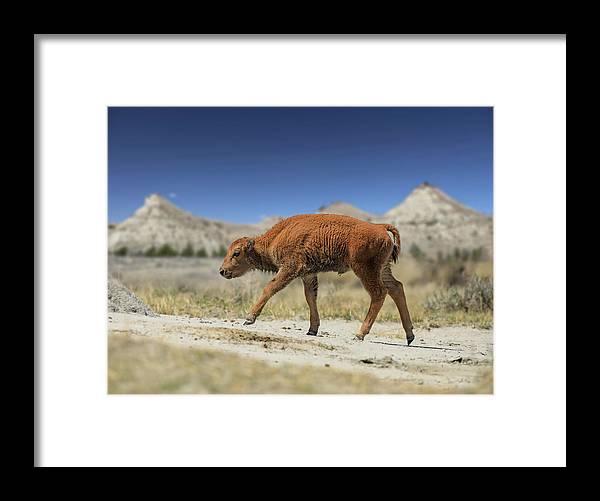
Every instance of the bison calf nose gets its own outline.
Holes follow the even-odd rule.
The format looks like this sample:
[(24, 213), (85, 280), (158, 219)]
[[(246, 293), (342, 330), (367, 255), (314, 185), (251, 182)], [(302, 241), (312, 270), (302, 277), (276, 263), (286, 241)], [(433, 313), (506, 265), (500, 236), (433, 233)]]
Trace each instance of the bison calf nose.
[(225, 275), (225, 270), (221, 268), (219, 271), (220, 275), (223, 276)]

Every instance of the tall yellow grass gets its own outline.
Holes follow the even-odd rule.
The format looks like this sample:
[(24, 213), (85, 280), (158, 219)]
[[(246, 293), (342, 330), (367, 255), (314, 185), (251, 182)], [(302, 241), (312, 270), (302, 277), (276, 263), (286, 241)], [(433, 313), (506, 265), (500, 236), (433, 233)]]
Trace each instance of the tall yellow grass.
[[(492, 276), (492, 262), (465, 262), (437, 263), (416, 260), (404, 256), (393, 268), (394, 275), (404, 283), (408, 302), (415, 326), (424, 328), (448, 325), (465, 325), (483, 328), (492, 328), (492, 310), (476, 311), (435, 311), (423, 308), (426, 298), (451, 286), (460, 289), (468, 278), (474, 276), (488, 278)], [(258, 272), (252, 272), (240, 279), (177, 287), (160, 285), (149, 281), (132, 285), (134, 292), (158, 313), (198, 317), (243, 318), (256, 300), (265, 284), (272, 276)], [(318, 305), (322, 319), (340, 318), (350, 320), (362, 320), (368, 308), (370, 298), (356, 277), (350, 272), (341, 276), (331, 273), (320, 274)], [(289, 319), (308, 319), (308, 311), (301, 282), (297, 280), (271, 299), (263, 311), (262, 318)], [(399, 321), (398, 311), (389, 296), (377, 319), (385, 321)]]

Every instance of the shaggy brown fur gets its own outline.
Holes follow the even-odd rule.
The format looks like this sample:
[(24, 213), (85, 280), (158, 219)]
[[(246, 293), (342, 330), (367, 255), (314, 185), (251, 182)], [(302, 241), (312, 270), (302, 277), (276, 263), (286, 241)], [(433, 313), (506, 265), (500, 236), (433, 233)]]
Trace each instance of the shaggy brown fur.
[(411, 321), (402, 284), (393, 277), (391, 270), (391, 262), (397, 259), (400, 249), (400, 237), (396, 228), (386, 224), (376, 224), (341, 215), (318, 214), (294, 216), (281, 221), (262, 235), (254, 238), (244, 237), (236, 240), (230, 245), (220, 270), (221, 275), (228, 279), (240, 277), (248, 271), (255, 269), (277, 273), (264, 289), (261, 296), (248, 315), (245, 325), (254, 323), (269, 299), (296, 278), (303, 279), (305, 295), (310, 311), (310, 326), (308, 334), (316, 336), (320, 323), (316, 300), (318, 286), (317, 273), (332, 271), (343, 273), (352, 269), (361, 281), (371, 298), (370, 308), (357, 336), (361, 341), (368, 334), (382, 306), (387, 293), (391, 296), (397, 306), (409, 345), (414, 338)]

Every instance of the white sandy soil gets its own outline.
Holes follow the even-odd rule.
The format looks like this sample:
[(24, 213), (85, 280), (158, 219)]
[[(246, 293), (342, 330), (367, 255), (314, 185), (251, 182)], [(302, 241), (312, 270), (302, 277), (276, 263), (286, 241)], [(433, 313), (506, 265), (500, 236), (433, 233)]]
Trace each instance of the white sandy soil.
[(377, 322), (363, 343), (353, 338), (361, 323), (355, 321), (323, 320), (318, 337), (306, 336), (308, 322), (288, 320), (258, 320), (252, 326), (243, 326), (243, 320), (231, 321), (162, 315), (154, 317), (131, 313), (110, 312), (109, 317), (109, 334), (127, 332), (181, 346), (216, 349), (273, 364), (290, 363), (305, 366), (330, 367), (346, 371), (367, 373), (383, 379), (394, 379), (444, 390), (468, 392), (481, 384), (482, 375), (490, 379), (493, 357), (493, 331), (462, 327), (446, 327), (427, 330), (415, 330), (416, 340), (408, 347), (400, 324)]

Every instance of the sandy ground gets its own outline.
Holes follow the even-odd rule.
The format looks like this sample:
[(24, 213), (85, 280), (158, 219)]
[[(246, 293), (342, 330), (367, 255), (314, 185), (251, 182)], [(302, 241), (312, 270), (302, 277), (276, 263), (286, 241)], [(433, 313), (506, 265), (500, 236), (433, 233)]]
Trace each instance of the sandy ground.
[(307, 322), (299, 321), (257, 320), (253, 326), (242, 326), (243, 320), (231, 321), (192, 318), (163, 315), (152, 317), (136, 314), (110, 312), (109, 317), (109, 334), (130, 333), (185, 347), (209, 348), (231, 353), (272, 364), (295, 364), (307, 367), (329, 367), (349, 372), (367, 373), (382, 379), (397, 380), (433, 388), (437, 391), (492, 393), (493, 331), (463, 327), (447, 327), (415, 331), (416, 339), (409, 348), (399, 324), (379, 322), (375, 324), (370, 335), (362, 342), (353, 339), (361, 322), (338, 320), (324, 320), (318, 337), (306, 336)]

